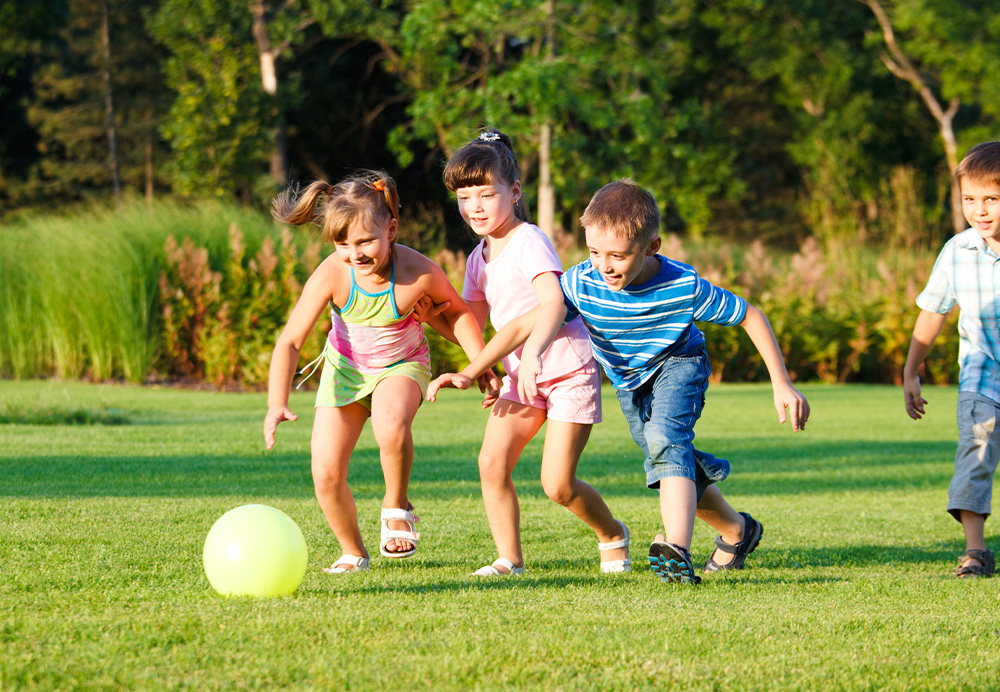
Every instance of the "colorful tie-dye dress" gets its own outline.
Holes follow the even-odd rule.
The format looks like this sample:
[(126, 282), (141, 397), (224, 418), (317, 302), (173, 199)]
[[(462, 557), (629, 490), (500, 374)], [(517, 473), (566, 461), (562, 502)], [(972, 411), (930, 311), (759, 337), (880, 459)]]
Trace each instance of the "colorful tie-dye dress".
[(345, 306), (339, 310), (332, 306), (332, 326), (323, 354), (324, 365), (315, 406), (342, 406), (355, 402), (371, 408), (371, 394), (379, 382), (388, 377), (406, 375), (418, 384), (423, 399), (430, 380), (430, 352), (422, 325), (413, 318), (412, 309), (405, 315), (399, 315), (394, 298), (394, 267), (389, 287), (380, 293), (368, 293), (356, 285), (353, 268), (351, 272), (351, 293)]

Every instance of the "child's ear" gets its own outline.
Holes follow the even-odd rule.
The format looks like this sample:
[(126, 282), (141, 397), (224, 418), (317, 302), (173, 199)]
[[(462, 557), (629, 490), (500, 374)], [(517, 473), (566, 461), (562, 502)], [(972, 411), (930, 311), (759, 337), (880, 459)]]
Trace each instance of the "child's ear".
[(656, 235), (650, 242), (645, 254), (648, 256), (652, 256), (656, 254), (659, 250), (661, 246), (661, 239), (659, 235)]
[(387, 228), (388, 237), (390, 241), (395, 241), (397, 236), (398, 228), (398, 223), (396, 219), (392, 218)]
[(521, 184), (520, 180), (516, 180), (511, 187), (512, 198), (514, 203), (517, 203), (521, 196), (522, 192)]

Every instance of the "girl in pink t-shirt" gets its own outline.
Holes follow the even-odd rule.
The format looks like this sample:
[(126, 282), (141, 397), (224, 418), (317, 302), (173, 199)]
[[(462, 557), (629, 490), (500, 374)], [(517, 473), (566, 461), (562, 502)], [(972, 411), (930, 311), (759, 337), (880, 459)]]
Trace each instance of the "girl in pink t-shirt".
[[(520, 538), (518, 501), (511, 475), (523, 449), (548, 420), (540, 477), (547, 496), (570, 510), (594, 530), (598, 538), (602, 572), (630, 572), (628, 527), (616, 520), (596, 489), (576, 478), (577, 465), (594, 423), (601, 421), (600, 373), (580, 318), (565, 325), (542, 359), (543, 375), (537, 398), (520, 400), (517, 383), (520, 348), (503, 361), (507, 374), (489, 419), (478, 461), (486, 512), (499, 558), (474, 573), (481, 576), (520, 574), (525, 570)], [(447, 187), (456, 195), (461, 216), (482, 240), (467, 261), (463, 298), (483, 328), (488, 317), (496, 330), (542, 303), (564, 301), (559, 279), (563, 266), (549, 239), (527, 220), (527, 211), (521, 195), (518, 165), (508, 136), (490, 129), (459, 150), (446, 165), (444, 176)], [(452, 374), (445, 374), (432, 383), (427, 397), (433, 401), (438, 387), (468, 385)]]

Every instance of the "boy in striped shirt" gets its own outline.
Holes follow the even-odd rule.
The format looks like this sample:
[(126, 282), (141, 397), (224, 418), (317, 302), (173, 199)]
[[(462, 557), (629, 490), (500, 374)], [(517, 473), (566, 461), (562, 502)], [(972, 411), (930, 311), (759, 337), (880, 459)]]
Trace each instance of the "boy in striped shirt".
[(953, 477), (949, 487), (948, 512), (962, 524), (966, 548), (954, 573), (958, 577), (989, 577), (995, 570), (994, 554), (985, 546), (984, 524), (991, 511), (992, 483), (1000, 455), (1000, 427), (996, 426), (1000, 411), (1000, 142), (992, 141), (973, 146), (954, 173), (960, 187), (964, 215), (971, 228), (952, 237), (940, 253), (927, 284), (916, 301), (921, 310), (916, 321), (903, 375), (905, 408), (912, 419), (919, 420), (925, 413), (926, 400), (921, 395), (919, 369), (944, 325), (947, 315), (957, 305), (960, 309), (958, 327), (960, 338), (960, 368), (957, 414), (959, 434)]
[(761, 354), (771, 377), (779, 424), (789, 418), (794, 431), (803, 429), (809, 415), (808, 401), (791, 383), (771, 326), (761, 311), (735, 295), (706, 281), (691, 267), (658, 254), (660, 214), (652, 195), (628, 179), (604, 185), (593, 197), (582, 218), (590, 259), (560, 276), (565, 305), (555, 309), (536, 308), (500, 331), (463, 373), (442, 375), (430, 385), (429, 400), (440, 386), (468, 387), (476, 376), (524, 341), (519, 382), (522, 398), (533, 396), (542, 355), (563, 322), (580, 315), (589, 333), (595, 356), (614, 386), (632, 435), (644, 453), (647, 486), (659, 490), (663, 534), (657, 534), (649, 550), (650, 567), (666, 582), (699, 583), (689, 551), (696, 515), (719, 531), (714, 551), (703, 566), (706, 572), (742, 568), (747, 556), (757, 547), (764, 527), (747, 513), (734, 511), (714, 484), (728, 477), (729, 462), (694, 448), (694, 426), (701, 413), (710, 370), (703, 336), (694, 321), (743, 326)]

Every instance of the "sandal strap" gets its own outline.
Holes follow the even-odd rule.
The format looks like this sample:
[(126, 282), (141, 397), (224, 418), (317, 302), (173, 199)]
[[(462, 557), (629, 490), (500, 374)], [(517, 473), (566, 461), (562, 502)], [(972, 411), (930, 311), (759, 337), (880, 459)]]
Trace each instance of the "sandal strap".
[(368, 558), (347, 554), (343, 554), (331, 565), (334, 567), (341, 564), (348, 564), (357, 567), (368, 561)]
[(715, 539), (715, 545), (717, 549), (723, 552), (731, 554), (736, 554), (738, 550), (738, 545), (729, 544), (729, 543), (723, 540), (721, 535), (718, 535)]
[(600, 542), (598, 544), (598, 550), (602, 551), (623, 548), (628, 548), (630, 544), (630, 538), (629, 531), (626, 525), (620, 521), (616, 522), (621, 526), (624, 536), (621, 540), (604, 543)]
[[(506, 558), (498, 557), (491, 565), (483, 566), (472, 574), (479, 576), (510, 576), (522, 574), (526, 568), (522, 567), (515, 567), (513, 562)], [(509, 573), (501, 573), (497, 568), (498, 565), (507, 569)]]
[(381, 511), (381, 520), (403, 520), (414, 524), (419, 520), (411, 511), (400, 508), (383, 508)]
[[(969, 574), (973, 573), (985, 576), (992, 575), (995, 570), (995, 559), (993, 554), (990, 550), (969, 549), (958, 558), (959, 566), (956, 570), (957, 575)], [(977, 560), (982, 565), (970, 565), (964, 564), (971, 559)]]

